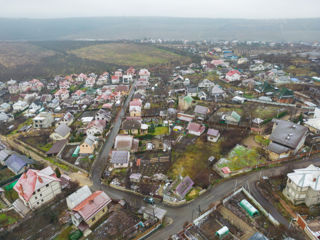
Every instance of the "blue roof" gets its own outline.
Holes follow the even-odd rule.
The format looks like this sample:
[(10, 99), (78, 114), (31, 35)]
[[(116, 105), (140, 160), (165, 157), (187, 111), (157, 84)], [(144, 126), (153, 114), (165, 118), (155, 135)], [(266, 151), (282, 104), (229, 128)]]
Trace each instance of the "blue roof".
[(13, 154), (7, 159), (5, 163), (6, 163), (7, 167), (12, 170), (16, 174), (20, 172), (22, 168), (23, 168), (28, 164), (32, 163), (32, 160), (29, 159), (25, 156), (20, 155), (16, 154)]
[(300, 80), (296, 78), (291, 78), (291, 81), (294, 82), (299, 82)]

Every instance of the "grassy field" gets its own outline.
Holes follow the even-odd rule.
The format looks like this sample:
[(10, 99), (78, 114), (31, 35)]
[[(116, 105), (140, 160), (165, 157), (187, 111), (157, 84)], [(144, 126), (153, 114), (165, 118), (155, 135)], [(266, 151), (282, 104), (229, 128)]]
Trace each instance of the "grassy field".
[(8, 68), (26, 64), (35, 64), (40, 62), (43, 58), (55, 55), (54, 51), (44, 49), (28, 43), (24, 43), (0, 42), (0, 64)]
[(278, 112), (282, 112), (280, 108), (278, 107), (268, 106), (264, 106), (263, 105), (256, 107), (256, 108), (253, 112), (253, 118), (258, 118), (265, 119), (270, 118), (276, 116)]
[(256, 149), (249, 149), (241, 145), (238, 145), (232, 149), (228, 155), (227, 160), (228, 158), (228, 162), (219, 163), (218, 166), (219, 168), (228, 167), (232, 171), (240, 170), (241, 169), (245, 167), (254, 166), (258, 164), (264, 163), (266, 160), (262, 157), (260, 155)]
[(109, 43), (103, 44), (90, 46), (69, 51), (69, 53), (75, 54), (77, 57), (109, 63), (125, 66), (147, 66), (157, 64), (162, 64), (174, 61), (182, 61), (187, 60), (187, 58), (171, 52), (154, 47), (150, 46), (136, 44), (118, 43)]
[(14, 224), (16, 221), (17, 223), (18, 218), (12, 214), (12, 216), (9, 212), (7, 213), (1, 213), (0, 216), (0, 225), (1, 227), (5, 227), (9, 225)]

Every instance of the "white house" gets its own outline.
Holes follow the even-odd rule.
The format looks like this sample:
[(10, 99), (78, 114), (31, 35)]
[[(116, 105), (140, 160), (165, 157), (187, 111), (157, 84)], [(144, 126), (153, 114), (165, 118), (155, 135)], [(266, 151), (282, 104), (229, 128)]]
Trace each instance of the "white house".
[(288, 173), (287, 176), (288, 177), (287, 184), (283, 192), (283, 193), (290, 201), (296, 205), (304, 203), (308, 206), (316, 205), (320, 203), (320, 168), (315, 166), (311, 164), (308, 167), (300, 169), (295, 169), (293, 173)]
[(48, 112), (41, 112), (34, 118), (33, 119), (33, 127), (36, 128), (47, 128), (51, 127), (54, 120), (52, 113)]
[(237, 70), (232, 70), (227, 73), (225, 78), (227, 82), (231, 82), (240, 80), (241, 75), (239, 71)]
[(15, 183), (14, 190), (18, 193), (19, 199), (23, 202), (25, 206), (29, 207), (31, 209), (35, 209), (50, 201), (56, 197), (57, 195), (61, 193), (61, 188), (60, 179), (57, 178), (55, 173), (50, 166), (41, 170), (36, 170), (30, 169), (25, 173), (23, 173), (16, 184)]

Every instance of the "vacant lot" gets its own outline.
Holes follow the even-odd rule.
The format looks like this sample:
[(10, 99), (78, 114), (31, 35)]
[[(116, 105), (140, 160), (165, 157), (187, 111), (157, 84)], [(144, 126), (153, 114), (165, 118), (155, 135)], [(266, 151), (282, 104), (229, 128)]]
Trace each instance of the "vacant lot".
[(173, 164), (169, 171), (169, 175), (174, 178), (180, 175), (184, 176), (188, 175), (194, 180), (196, 184), (205, 187), (208, 183), (210, 171), (209, 167), (208, 158), (213, 155), (218, 160), (220, 156), (220, 142), (214, 143), (206, 142), (205, 138), (202, 137), (191, 141), (195, 141), (189, 144), (188, 146), (184, 145), (178, 148), (174, 151), (172, 151), (172, 158)]
[(136, 44), (116, 43), (110, 43), (106, 44), (95, 45), (78, 49), (72, 50), (69, 53), (75, 54), (78, 57), (109, 63), (116, 64), (124, 66), (145, 66), (157, 64), (161, 64), (169, 62), (187, 60), (187, 58), (171, 52), (154, 47)]

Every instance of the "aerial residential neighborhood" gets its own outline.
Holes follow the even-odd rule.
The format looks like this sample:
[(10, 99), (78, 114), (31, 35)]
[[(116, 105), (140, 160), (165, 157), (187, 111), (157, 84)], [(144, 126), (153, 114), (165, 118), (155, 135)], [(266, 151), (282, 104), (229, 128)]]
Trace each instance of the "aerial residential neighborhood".
[(54, 1), (49, 4), (35, 0), (28, 3), (13, 1), (1, 4), (0, 15), (0, 239), (45, 240), (144, 240), (289, 240), (320, 239), (320, 35), (319, 4), (311, 1), (209, 1), (162, 2), (116, 1)]

